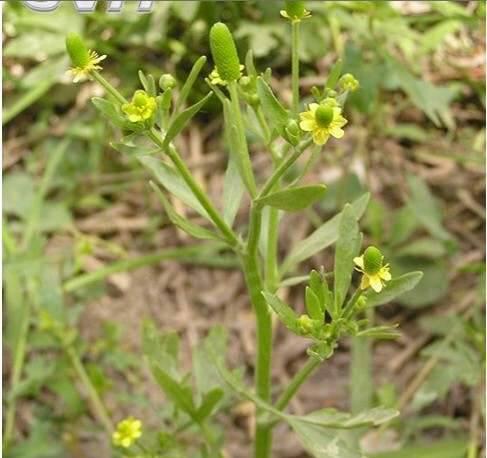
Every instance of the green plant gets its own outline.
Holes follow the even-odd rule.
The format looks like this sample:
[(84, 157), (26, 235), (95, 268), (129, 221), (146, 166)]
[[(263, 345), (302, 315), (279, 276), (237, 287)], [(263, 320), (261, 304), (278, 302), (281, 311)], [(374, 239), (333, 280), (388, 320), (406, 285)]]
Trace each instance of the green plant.
[[(256, 458), (270, 456), (273, 428), (277, 422), (287, 421), (308, 450), (316, 456), (361, 457), (361, 452), (348, 437), (348, 429), (384, 423), (398, 414), (392, 409), (378, 408), (352, 415), (327, 409), (296, 417), (284, 411), (288, 403), (318, 365), (331, 357), (340, 339), (346, 336), (361, 338), (393, 338), (398, 334), (394, 326), (373, 326), (363, 316), (364, 310), (389, 301), (414, 287), (423, 274), (416, 272), (392, 277), (378, 248), (370, 247), (359, 258), (362, 242), (358, 221), (367, 206), (368, 195), (364, 195), (299, 243), (280, 265), (278, 258), (278, 231), (283, 213), (303, 210), (321, 200), (326, 190), (325, 185), (300, 185), (312, 160), (331, 136), (341, 139), (346, 120), (341, 113), (350, 91), (358, 86), (349, 74), (340, 79), (340, 64), (335, 65), (322, 89), (312, 91), (316, 102), (303, 112), (300, 98), (298, 49), (301, 21), (311, 15), (300, 2), (287, 2), (282, 15), (290, 21), (293, 35), (292, 62), (292, 109), (288, 110), (270, 88), (270, 68), (259, 76), (249, 51), (244, 66), (240, 64), (232, 36), (224, 24), (216, 23), (210, 31), (210, 43), (216, 67), (207, 80), (212, 92), (185, 109), (185, 102), (206, 61), (205, 57), (198, 58), (182, 88), (162, 83), (160, 91), (152, 75), (139, 72), (143, 89), (137, 91), (130, 102), (102, 76), (98, 67), (100, 58), (88, 48), (78, 36), (69, 35), (66, 42), (69, 54), (88, 58), (74, 60), (76, 78), (94, 79), (107, 91), (107, 98), (93, 98), (96, 108), (125, 134), (114, 147), (137, 158), (154, 176), (158, 184), (151, 183), (171, 221), (193, 237), (224, 243), (239, 259), (255, 314), (257, 347), (254, 390), (243, 384), (242, 373), (229, 371), (224, 362), (225, 330), (215, 329), (201, 346), (205, 351), (194, 350), (194, 381), (178, 369), (178, 340), (175, 334), (160, 335), (153, 327), (146, 328), (144, 348), (154, 377), (174, 406), (175, 439), (170, 440), (162, 434), (155, 439), (140, 433), (141, 425), (133, 418), (120, 423), (114, 435), (114, 443), (124, 449), (136, 444), (147, 457), (181, 449), (177, 433), (194, 429), (202, 439), (199, 456), (221, 456), (222, 434), (215, 427), (214, 414), (225, 405), (227, 395), (251, 400), (257, 408), (254, 451)], [(196, 181), (176, 148), (174, 140), (215, 93), (223, 107), (226, 139), (230, 151), (223, 200), (223, 210), (219, 210)], [(270, 370), (272, 358), (272, 311), (291, 332), (310, 340), (308, 361), (289, 384), (281, 390), (276, 402), (272, 401)], [(335, 264), (330, 273), (312, 271), (306, 278), (305, 300), (307, 313), (300, 316), (276, 294), (298, 263), (335, 243)], [(259, 183), (252, 166), (245, 126), (256, 127), (273, 160), (273, 171), (263, 184)], [(210, 223), (210, 228), (195, 224), (177, 213), (159, 186), (185, 203)], [(251, 201), (246, 234), (234, 228), (235, 218), (245, 191)], [(288, 174), (310, 150), (308, 163), (293, 180)], [(362, 273), (361, 286), (352, 288), (354, 262)], [(332, 276), (333, 288), (327, 282)]]

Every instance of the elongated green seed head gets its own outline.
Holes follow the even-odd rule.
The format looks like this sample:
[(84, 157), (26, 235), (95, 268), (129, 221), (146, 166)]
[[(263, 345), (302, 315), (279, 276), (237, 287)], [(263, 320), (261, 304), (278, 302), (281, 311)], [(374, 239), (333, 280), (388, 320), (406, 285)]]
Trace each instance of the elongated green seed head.
[(289, 0), (285, 2), (285, 9), (290, 18), (302, 18), (305, 14), (306, 10), (305, 7), (305, 3), (302, 1)]
[(75, 33), (71, 33), (66, 36), (66, 48), (71, 60), (73, 65), (77, 67), (83, 68), (89, 63), (90, 59), (89, 51), (80, 35)]
[(240, 76), (240, 63), (234, 40), (227, 26), (222, 23), (215, 23), (210, 30), (210, 47), (217, 71), (222, 80), (229, 82), (238, 80)]
[(325, 105), (321, 105), (316, 109), (315, 116), (316, 123), (321, 127), (328, 127), (333, 119), (333, 115), (334, 115), (333, 109), (334, 108), (327, 104)]
[(365, 250), (364, 255), (364, 269), (366, 273), (370, 275), (374, 275), (378, 273), (382, 266), (383, 256), (379, 249), (373, 246), (370, 246)]

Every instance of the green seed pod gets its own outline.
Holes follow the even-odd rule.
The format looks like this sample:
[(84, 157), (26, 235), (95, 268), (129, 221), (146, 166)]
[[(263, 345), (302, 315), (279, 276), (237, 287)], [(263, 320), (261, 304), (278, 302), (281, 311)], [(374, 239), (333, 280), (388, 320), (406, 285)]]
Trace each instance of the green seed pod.
[(334, 113), (333, 109), (334, 108), (327, 104), (325, 105), (320, 105), (316, 110), (315, 115), (315, 119), (319, 127), (328, 127), (332, 121)]
[(302, 19), (305, 15), (306, 11), (305, 7), (305, 3), (302, 1), (289, 0), (285, 2), (285, 10), (289, 17), (295, 19)]
[(75, 33), (71, 33), (66, 36), (66, 48), (71, 60), (73, 65), (76, 67), (84, 68), (88, 64), (90, 60), (90, 56), (89, 51), (80, 35)]
[(170, 74), (166, 73), (161, 76), (159, 80), (159, 87), (164, 91), (175, 88), (177, 84), (177, 82), (175, 78)]
[(240, 77), (240, 63), (234, 40), (227, 26), (220, 22), (213, 25), (210, 31), (210, 45), (211, 51), (216, 68), (222, 80), (229, 82), (238, 80)]
[(372, 245), (365, 250), (364, 255), (364, 269), (366, 273), (370, 275), (374, 275), (378, 273), (382, 266), (383, 256), (379, 249), (373, 246)]

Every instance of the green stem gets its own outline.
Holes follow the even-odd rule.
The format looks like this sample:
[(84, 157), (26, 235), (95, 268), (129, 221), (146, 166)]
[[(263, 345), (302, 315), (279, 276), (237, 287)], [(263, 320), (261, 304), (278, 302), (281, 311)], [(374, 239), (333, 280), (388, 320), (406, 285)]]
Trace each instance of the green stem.
[(271, 292), (275, 292), (278, 286), (279, 278), (278, 263), (279, 219), (279, 210), (274, 208), (269, 208), (269, 222), (268, 231), (267, 248), (265, 268), (265, 274), (267, 290)]
[(342, 314), (342, 316), (346, 319), (348, 319), (352, 317), (354, 310), (355, 305), (362, 294), (363, 290), (359, 287), (360, 288), (357, 288), (352, 296), (343, 309)]
[(72, 346), (67, 346), (65, 350), (78, 376), (85, 387), (95, 413), (101, 423), (108, 434), (112, 433), (114, 429), (114, 426), (104, 406), (83, 365), (78, 355)]
[(228, 88), (230, 95), (232, 110), (234, 118), (234, 121), (238, 131), (238, 140), (239, 149), (238, 154), (239, 154), (244, 176), (242, 177), (245, 183), (251, 197), (254, 198), (256, 194), (256, 185), (254, 176), (252, 170), (252, 165), (250, 159), (245, 133), (242, 115), (239, 100), (237, 84), (234, 80), (233, 82), (229, 83)]
[(292, 109), (295, 116), (297, 116), (299, 109), (299, 41), (300, 21), (292, 21)]
[(287, 171), (296, 161), (311, 142), (313, 140), (309, 139), (296, 147), (291, 155), (284, 159), (264, 185), (257, 198), (261, 198), (265, 196), (272, 191), (273, 188)]
[(17, 275), (8, 276), (6, 295), (9, 310), (17, 310), (17, 313), (22, 313), (19, 323), (18, 333), (14, 349), (13, 366), (10, 381), (11, 391), (8, 398), (3, 441), (5, 448), (8, 447), (13, 435), (16, 411), (16, 398), (12, 391), (17, 387), (20, 381), (25, 359), (26, 345), (31, 315), (30, 304), (26, 301), (23, 305), (22, 303), (25, 298), (22, 293), (21, 278)]
[(96, 81), (121, 104), (123, 104), (128, 103), (128, 102), (117, 89), (114, 88), (100, 73), (96, 71), (91, 74)]
[(321, 362), (318, 358), (310, 357), (306, 363), (293, 378), (289, 384), (276, 402), (275, 407), (277, 410), (281, 411), (285, 409), (298, 390), (319, 365)]
[[(237, 248), (240, 242), (232, 230), (225, 222), (219, 213), (213, 205), (206, 194), (195, 180), (187, 166), (173, 146), (170, 146), (164, 150), (171, 160), (185, 182), (206, 211), (213, 222), (232, 247)], [(149, 138), (162, 149), (165, 146), (163, 141), (155, 130), (153, 128), (148, 134)]]

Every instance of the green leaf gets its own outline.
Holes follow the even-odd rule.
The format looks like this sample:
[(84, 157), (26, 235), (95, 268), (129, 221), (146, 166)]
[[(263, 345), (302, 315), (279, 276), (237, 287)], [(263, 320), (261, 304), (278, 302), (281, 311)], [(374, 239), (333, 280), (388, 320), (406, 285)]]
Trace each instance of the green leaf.
[(176, 111), (184, 104), (195, 82), (199, 75), (207, 60), (206, 56), (201, 56), (194, 64), (187, 79), (186, 80), (180, 92), (180, 94), (175, 107)]
[(343, 63), (342, 59), (338, 59), (331, 69), (325, 85), (325, 89), (334, 89), (340, 77), (342, 69)]
[(201, 404), (197, 411), (196, 410), (195, 418), (197, 422), (201, 422), (212, 414), (216, 406), (222, 399), (224, 395), (224, 391), (220, 388), (214, 388), (205, 395)]
[(418, 221), (413, 211), (410, 207), (406, 205), (393, 213), (391, 218), (393, 222), (389, 242), (391, 246), (395, 246), (400, 244), (406, 241), (413, 233), (417, 229), (418, 225)]
[[(282, 267), (282, 274), (286, 273), (289, 269), (312, 256), (318, 252), (333, 244), (338, 239), (338, 227), (342, 213), (339, 213), (325, 223), (305, 239), (297, 243), (285, 260)], [(366, 193), (351, 204), (357, 219), (362, 216), (367, 206), (371, 194)]]
[(338, 411), (332, 408), (322, 409), (303, 416), (294, 417), (302, 422), (326, 428), (351, 429), (366, 426), (378, 426), (395, 418), (400, 414), (398, 410), (381, 407), (377, 407), (354, 414)]
[(160, 366), (156, 364), (152, 364), (151, 367), (152, 373), (155, 379), (164, 392), (168, 397), (176, 406), (187, 414), (196, 421), (196, 410), (194, 405), (191, 387), (180, 382), (172, 377)]
[(192, 192), (177, 172), (177, 171), (163, 161), (152, 156), (144, 155), (136, 155), (137, 158), (141, 164), (151, 171), (161, 186), (168, 190), (168, 191), (194, 210), (207, 219), (209, 219), (207, 212), (201, 205)]
[(407, 178), (410, 192), (410, 198), (408, 202), (409, 207), (415, 216), (434, 237), (438, 237), (442, 240), (451, 240), (452, 238), (451, 234), (443, 227), (441, 213), (437, 203), (426, 183), (418, 176), (409, 175)]
[(94, 97), (91, 99), (93, 104), (99, 112), (116, 126), (120, 128), (124, 128), (126, 126), (127, 122), (126, 118), (120, 114), (116, 105), (112, 102), (102, 98), (98, 97)]
[(301, 210), (306, 208), (323, 197), (326, 191), (326, 186), (322, 185), (295, 187), (272, 193), (255, 201), (256, 204), (264, 206), (267, 205), (271, 207), (290, 212)]
[(301, 422), (290, 418), (288, 422), (297, 435), (304, 448), (316, 458), (363, 458), (364, 456), (358, 448), (353, 447), (353, 441), (350, 433), (339, 432), (332, 429), (325, 429), (315, 425)]
[(210, 91), (205, 97), (190, 107), (179, 113), (171, 123), (167, 131), (163, 141), (162, 150), (164, 150), (168, 147), (170, 143), (186, 126), (193, 117), (214, 94)]
[(325, 277), (322, 277), (316, 270), (311, 270), (309, 277), (309, 286), (313, 291), (318, 298), (321, 306), (323, 314), (327, 311), (331, 313), (333, 305), (333, 295), (329, 290), (328, 283)]
[(395, 326), (382, 326), (374, 327), (361, 331), (357, 333), (357, 337), (367, 337), (379, 339), (394, 339), (400, 337), (400, 332), (396, 329), (397, 325)]
[(323, 321), (324, 317), (324, 313), (321, 306), (320, 300), (310, 287), (306, 287), (305, 292), (305, 299), (306, 307), (308, 314), (311, 318), (316, 320)]
[(350, 204), (346, 204), (341, 217), (338, 230), (339, 235), (337, 240), (335, 252), (334, 275), (334, 308), (336, 315), (340, 311), (350, 286), (354, 266), (353, 259), (357, 256), (360, 249), (361, 239), (359, 231), (358, 221), (354, 211)]
[(191, 236), (199, 239), (212, 240), (222, 240), (219, 236), (211, 231), (195, 224), (178, 214), (168, 200), (161, 191), (157, 185), (152, 182), (149, 183), (158, 196), (165, 210), (167, 215), (173, 224), (175, 225)]
[(284, 129), (289, 119), (289, 113), (280, 103), (275, 96), (269, 86), (262, 77), (257, 77), (257, 92), (265, 115), (268, 121), (281, 135), (284, 133)]
[(433, 238), (426, 237), (417, 239), (407, 244), (403, 247), (395, 251), (396, 256), (411, 256), (419, 258), (423, 258), (436, 259), (445, 256), (447, 252), (445, 245), (441, 242)]
[(411, 272), (395, 278), (393, 277), (391, 281), (387, 282), (385, 288), (379, 293), (370, 290), (366, 293), (367, 297), (367, 306), (373, 307), (388, 303), (406, 292), (411, 290), (416, 286), (423, 276), (423, 272)]
[(275, 295), (267, 292), (263, 292), (264, 297), (269, 306), (273, 309), (285, 326), (289, 329), (294, 332), (298, 332), (298, 327), (297, 323), (298, 317), (292, 308), (288, 305), (282, 301)]
[(380, 453), (371, 455), (371, 458), (453, 458), (464, 458), (467, 450), (468, 444), (466, 439), (457, 440), (447, 439), (438, 442), (434, 444), (431, 443), (408, 446), (400, 450), (396, 451)]

